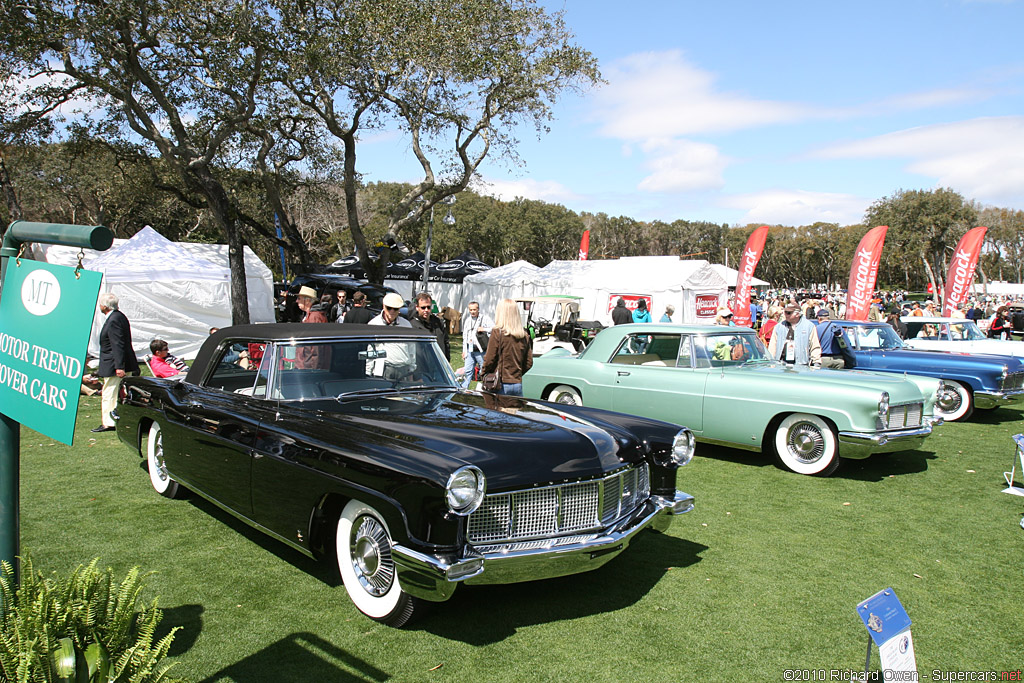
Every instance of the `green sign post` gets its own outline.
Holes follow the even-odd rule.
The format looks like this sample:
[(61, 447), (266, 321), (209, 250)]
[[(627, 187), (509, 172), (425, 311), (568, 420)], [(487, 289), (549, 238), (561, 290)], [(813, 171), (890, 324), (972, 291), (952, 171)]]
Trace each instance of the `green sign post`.
[[(0, 318), (7, 329), (7, 306), (21, 306), (26, 309), (24, 321), (30, 327), (55, 314), (44, 312), (51, 304), (65, 311), (59, 300), (53, 304), (54, 282), (61, 288), (61, 298), (65, 297), (64, 274), (59, 275), (45, 268), (25, 269), (24, 275), (12, 277), (19, 285), (7, 286), (7, 270), (12, 261), (17, 270), (17, 258), (26, 244), (32, 242), (74, 246), (103, 251), (112, 246), (113, 236), (107, 227), (41, 223), (15, 221), (6, 229), (0, 249), (0, 283), (4, 283), (0, 293)], [(74, 337), (78, 331), (61, 324), (58, 332), (42, 339), (41, 349), (48, 351), (44, 359), (42, 352), (22, 345), (35, 343), (10, 333), (7, 348), (14, 352), (2, 358), (10, 380), (7, 388), (22, 395), (19, 402), (26, 400), (45, 404), (49, 401), (56, 404), (61, 400), (61, 381), (71, 382), (69, 375), (74, 360), (57, 337)], [(20, 439), (20, 422), (7, 414), (9, 404), (6, 395), (0, 402), (3, 407), (0, 417), (0, 559), (17, 568), (16, 559), (19, 551)], [(88, 308), (88, 322), (84, 323), (86, 340), (89, 334), (99, 283), (98, 278), (92, 291), (92, 302)], [(78, 385), (81, 380), (81, 367), (73, 391), (64, 396), (65, 406), (78, 403)], [(33, 375), (9, 363), (14, 357), (33, 366)], [(40, 388), (45, 376), (49, 379), (45, 392)], [(85, 296), (74, 294), (72, 300), (85, 301)], [(77, 363), (84, 361), (84, 352), (77, 356)], [(69, 272), (77, 285), (72, 269), (63, 269)], [(23, 381), (27, 394), (20, 391)], [(22, 259), (22, 268), (29, 262)], [(47, 399), (38, 401), (41, 394)], [(63, 374), (64, 380), (57, 379)]]

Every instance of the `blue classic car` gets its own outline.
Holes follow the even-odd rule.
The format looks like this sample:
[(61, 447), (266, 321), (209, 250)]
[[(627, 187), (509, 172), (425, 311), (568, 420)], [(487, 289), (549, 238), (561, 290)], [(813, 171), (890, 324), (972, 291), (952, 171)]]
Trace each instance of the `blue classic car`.
[(855, 369), (894, 373), (911, 373), (940, 379), (943, 383), (935, 408), (935, 414), (950, 422), (969, 418), (974, 409), (991, 409), (1021, 400), (1024, 395), (1024, 362), (1014, 357), (911, 349), (888, 324), (837, 320), (836, 324), (843, 328), (845, 339), (856, 360)]

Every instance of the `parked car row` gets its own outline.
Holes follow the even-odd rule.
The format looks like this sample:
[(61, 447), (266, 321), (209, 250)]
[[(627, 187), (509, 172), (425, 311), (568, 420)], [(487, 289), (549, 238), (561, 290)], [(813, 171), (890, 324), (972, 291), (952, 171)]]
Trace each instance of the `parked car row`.
[(695, 497), (676, 489), (677, 470), (692, 460), (696, 441), (771, 453), (781, 467), (802, 475), (833, 474), (842, 460), (917, 448), (945, 420), (967, 419), (973, 409), (992, 409), (1024, 397), (1024, 362), (1011, 356), (970, 355), (908, 349), (887, 324), (839, 321), (855, 370), (834, 370), (788, 365), (772, 360), (752, 329), (702, 325), (621, 325), (603, 330), (578, 353), (557, 347), (536, 360), (524, 379), (524, 398), (462, 391), (432, 335), (409, 329), (358, 325), (257, 325), (225, 328), (208, 338), (186, 376), (169, 379), (126, 377), (116, 413), (118, 437), (147, 461), (150, 483), (159, 494), (174, 499), (189, 490), (308, 556), (335, 562), (350, 600), (369, 618), (394, 626), (404, 625), (424, 603), (448, 600), (460, 584), (500, 584), (562, 576), (596, 569), (623, 552), (643, 529), (665, 530), (674, 517), (692, 511)]

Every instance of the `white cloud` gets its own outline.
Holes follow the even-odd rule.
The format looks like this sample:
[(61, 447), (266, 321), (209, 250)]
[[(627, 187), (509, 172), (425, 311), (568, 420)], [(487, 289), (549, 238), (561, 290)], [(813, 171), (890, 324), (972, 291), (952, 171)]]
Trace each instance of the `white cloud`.
[(846, 225), (858, 223), (872, 200), (847, 194), (806, 192), (799, 190), (778, 189), (731, 196), (720, 201), (724, 206), (747, 210), (739, 223), (744, 224), (756, 222), (771, 224), (798, 225), (808, 225), (819, 221)]
[(513, 180), (501, 179), (484, 179), (473, 183), (471, 189), (480, 194), (492, 196), (505, 201), (510, 201), (520, 197), (527, 199), (540, 200), (551, 203), (563, 204), (578, 199), (579, 196), (557, 181), (541, 181), (530, 179)]
[(649, 192), (683, 192), (719, 188), (724, 185), (723, 172), (729, 162), (714, 145), (683, 140), (649, 140), (642, 145), (642, 149), (651, 158), (644, 165), (653, 171), (638, 184), (638, 190)]
[(937, 186), (949, 187), (968, 197), (990, 202), (1021, 201), (1024, 197), (1024, 115), (976, 119), (914, 128), (820, 149), (815, 156), (832, 159), (854, 158), (869, 159), (887, 158), (908, 159), (907, 171), (934, 178)]
[(759, 100), (741, 94), (716, 92), (714, 75), (687, 62), (680, 50), (634, 54), (610, 66), (604, 74), (609, 83), (596, 94), (596, 117), (602, 122), (601, 131), (606, 136), (626, 140), (639, 140), (738, 130), (767, 124), (799, 120), (810, 112), (805, 105)]

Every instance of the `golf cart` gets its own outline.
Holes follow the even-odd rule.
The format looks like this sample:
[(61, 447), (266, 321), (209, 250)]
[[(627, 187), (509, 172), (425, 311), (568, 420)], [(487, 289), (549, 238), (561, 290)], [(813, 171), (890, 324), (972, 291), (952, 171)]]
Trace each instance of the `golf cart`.
[(556, 347), (564, 348), (575, 354), (581, 351), (604, 326), (598, 321), (579, 321), (580, 296), (555, 295), (516, 298), (523, 313), (524, 323), (533, 341), (533, 356), (539, 356)]

